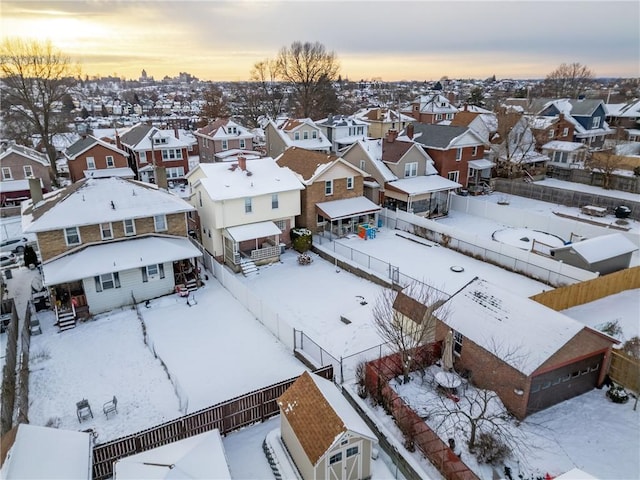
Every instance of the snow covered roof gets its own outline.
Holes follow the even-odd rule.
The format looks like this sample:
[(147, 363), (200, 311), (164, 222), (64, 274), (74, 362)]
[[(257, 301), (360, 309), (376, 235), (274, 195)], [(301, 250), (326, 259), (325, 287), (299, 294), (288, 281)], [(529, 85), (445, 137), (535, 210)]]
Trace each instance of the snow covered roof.
[(375, 435), (345, 398), (337, 387), (330, 381), (305, 371), (278, 399), (282, 415), (286, 418), (311, 464), (315, 466), (320, 461), (324, 454), (340, 441), (344, 433), (349, 431), (377, 442)]
[(231, 149), (215, 153), (215, 157), (221, 161), (237, 161), (238, 157), (242, 156), (248, 159), (257, 159), (261, 157), (260, 152), (250, 150), (238, 149)]
[(135, 177), (133, 170), (129, 167), (120, 167), (116, 168), (98, 169), (84, 170), (83, 173), (85, 178), (95, 178), (118, 177), (129, 178), (131, 179)]
[[(0, 181), (0, 192), (4, 192), (6, 193), (11, 192), (26, 191), (30, 191), (29, 179), (23, 179), (19, 180), (10, 180)], [(39, 179), (41, 188), (43, 188), (43, 184), (42, 179)]]
[(32, 200), (24, 202), (22, 206), (22, 224), (24, 233), (34, 233), (70, 227), (148, 217), (156, 215), (186, 212), (196, 210), (188, 202), (154, 185), (119, 177), (109, 177), (107, 178), (91, 178), (83, 179), (65, 188), (44, 195), (44, 200), (34, 207)]
[(325, 217), (333, 220), (337, 220), (361, 214), (371, 213), (379, 211), (382, 208), (363, 196), (318, 203), (315, 206), (323, 213)]
[(255, 223), (226, 228), (226, 231), (232, 239), (237, 242), (282, 234), (282, 231), (276, 226), (274, 222), (268, 221), (263, 222), (257, 222)]
[(458, 146), (459, 140), (467, 136), (471, 136), (465, 144), (465, 146), (473, 144), (484, 145), (487, 143), (474, 131), (465, 126), (443, 125), (434, 125), (414, 122), (414, 139), (419, 143), (427, 147), (432, 148), (446, 150)]
[(81, 138), (66, 149), (64, 153), (68, 159), (73, 160), (83, 153), (87, 151), (95, 145), (99, 145), (126, 157), (130, 155), (125, 151), (120, 149), (115, 145), (101, 140), (90, 135)]
[(561, 151), (572, 152), (581, 149), (587, 149), (587, 146), (585, 144), (578, 142), (571, 142), (555, 140), (547, 143), (542, 146), (542, 149), (546, 150)]
[(114, 464), (114, 480), (135, 480), (144, 478), (148, 480), (161, 479), (183, 479), (190, 478), (213, 479), (232, 479), (219, 430), (214, 430), (190, 437), (140, 453), (119, 459)]
[(22, 145), (13, 144), (9, 146), (5, 151), (0, 154), (0, 160), (2, 160), (6, 157), (13, 153), (17, 154), (26, 158), (32, 160), (45, 166), (49, 166), (50, 162), (47, 156), (44, 154), (35, 150)]
[(188, 174), (187, 178), (200, 169), (205, 175), (200, 182), (210, 198), (214, 201), (236, 198), (252, 197), (274, 193), (304, 189), (303, 185), (289, 168), (280, 167), (271, 156), (259, 159), (246, 161), (246, 172), (235, 164), (223, 163), (214, 163), (200, 164)]
[(161, 263), (203, 256), (199, 250), (186, 238), (159, 236), (150, 236), (90, 245), (82, 249), (48, 261), (42, 264), (43, 280), (44, 285), (54, 285), (65, 282), (73, 281), (113, 272), (126, 270)]
[[(287, 147), (295, 146), (309, 150), (329, 150), (333, 145), (327, 138), (319, 127), (309, 118), (295, 119), (289, 119), (287, 118), (279, 123), (271, 122), (275, 131), (281, 138)], [(302, 130), (305, 126), (317, 132), (317, 138), (312, 138), (311, 134), (307, 139), (302, 138), (295, 140), (295, 132)]]
[(639, 247), (621, 233), (613, 233), (615, 234), (605, 235), (584, 240), (570, 244), (565, 246), (552, 249), (552, 253), (556, 251), (567, 250), (573, 250), (586, 261), (591, 264), (636, 251)]
[(0, 472), (3, 479), (92, 479), (92, 445), (90, 433), (45, 427), (22, 423), (18, 425), (15, 440), (8, 453)]
[(478, 160), (471, 160), (468, 162), (468, 166), (472, 168), (477, 170), (481, 170), (489, 168), (492, 168), (496, 164), (486, 159), (480, 159)]
[(450, 180), (439, 175), (426, 175), (396, 180), (388, 183), (387, 185), (389, 188), (398, 190), (406, 193), (411, 196), (433, 192), (451, 190), (462, 187), (462, 185), (456, 182)]
[(584, 328), (583, 324), (530, 299), (510, 292), (483, 279), (476, 278), (455, 294), (435, 313), (447, 312), (442, 321), (465, 337), (502, 360), (509, 365), (526, 375), (531, 374)]

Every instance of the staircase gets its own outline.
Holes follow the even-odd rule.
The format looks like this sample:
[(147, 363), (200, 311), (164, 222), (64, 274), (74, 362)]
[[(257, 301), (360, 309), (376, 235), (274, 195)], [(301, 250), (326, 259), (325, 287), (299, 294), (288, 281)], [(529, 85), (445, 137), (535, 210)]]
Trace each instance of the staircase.
[(244, 276), (248, 276), (258, 274), (258, 268), (252, 260), (244, 259), (240, 262), (241, 269)]
[(188, 280), (186, 284), (185, 283), (186, 290), (190, 293), (196, 291), (198, 288), (198, 282), (195, 278), (191, 280)]
[(56, 307), (56, 317), (57, 321), (56, 323), (58, 327), (60, 332), (74, 328), (75, 328), (77, 320), (75, 310), (72, 306), (72, 310), (61, 312)]

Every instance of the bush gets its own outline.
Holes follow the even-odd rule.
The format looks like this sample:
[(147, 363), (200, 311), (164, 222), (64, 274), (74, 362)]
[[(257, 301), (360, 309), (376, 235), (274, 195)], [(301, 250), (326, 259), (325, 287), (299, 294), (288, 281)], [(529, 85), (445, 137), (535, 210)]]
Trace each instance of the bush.
[(357, 392), (359, 396), (363, 399), (367, 398), (366, 377), (365, 379), (366, 373), (366, 362), (361, 362), (357, 364), (355, 372), (356, 379), (357, 385)]
[(600, 330), (608, 335), (616, 338), (620, 337), (622, 333), (622, 329), (619, 324), (618, 320), (616, 320), (607, 322), (600, 327)]
[(24, 249), (23, 256), (24, 265), (28, 267), (31, 265), (37, 266), (39, 262), (38, 261), (37, 255), (35, 251), (31, 245), (26, 245)]
[(308, 251), (311, 247), (312, 243), (312, 233), (310, 230), (303, 228), (296, 228), (291, 230), (290, 234), (291, 236), (293, 248), (300, 253), (304, 253)]
[(494, 465), (503, 462), (511, 453), (510, 448), (506, 445), (502, 439), (489, 433), (482, 432), (477, 437), (473, 451), (479, 463), (489, 464)]
[(607, 396), (612, 402), (617, 403), (625, 403), (629, 400), (629, 396), (625, 389), (621, 386), (612, 386), (607, 392)]

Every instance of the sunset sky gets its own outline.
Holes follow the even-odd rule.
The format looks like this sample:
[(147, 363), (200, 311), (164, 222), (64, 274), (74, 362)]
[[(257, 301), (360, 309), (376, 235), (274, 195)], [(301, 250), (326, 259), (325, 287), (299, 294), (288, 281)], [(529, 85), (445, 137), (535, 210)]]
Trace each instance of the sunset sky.
[(79, 64), (83, 75), (112, 75), (128, 78), (138, 78), (143, 68), (157, 79), (187, 71), (203, 80), (224, 81), (247, 80), (253, 65), (258, 61), (275, 57), (279, 49), (296, 41), (319, 42), (338, 56), (341, 76), (353, 80), (380, 78), (385, 81), (404, 80), (435, 80), (445, 76), (452, 78), (485, 78), (495, 74), (497, 78), (542, 78), (562, 63), (578, 62), (588, 66), (598, 77), (640, 77), (640, 5), (639, 1), (534, 1), (422, 1), (293, 0), (281, 2), (266, 0), (202, 1), (120, 0), (56, 1), (1, 0), (0, 33), (3, 37), (18, 37), (48, 40)]

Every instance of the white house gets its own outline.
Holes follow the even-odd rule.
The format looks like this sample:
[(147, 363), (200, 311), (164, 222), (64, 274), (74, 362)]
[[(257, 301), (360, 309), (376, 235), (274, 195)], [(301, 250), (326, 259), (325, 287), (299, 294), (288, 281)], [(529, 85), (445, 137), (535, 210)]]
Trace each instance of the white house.
[(191, 202), (198, 212), (200, 237), (202, 244), (209, 253), (235, 270), (240, 271), (244, 264), (245, 268), (253, 268), (257, 265), (278, 261), (283, 246), (290, 243), (289, 231), (294, 226), (295, 216), (300, 214), (300, 192), (304, 187), (297, 177), (290, 169), (281, 167), (270, 157), (252, 160), (240, 156), (237, 163), (215, 163), (199, 164), (187, 177), (192, 192)]
[(365, 140), (368, 136), (369, 124), (366, 122), (353, 116), (337, 115), (330, 115), (326, 118), (315, 122), (327, 138), (332, 143), (331, 152), (337, 152), (344, 149), (359, 140)]

